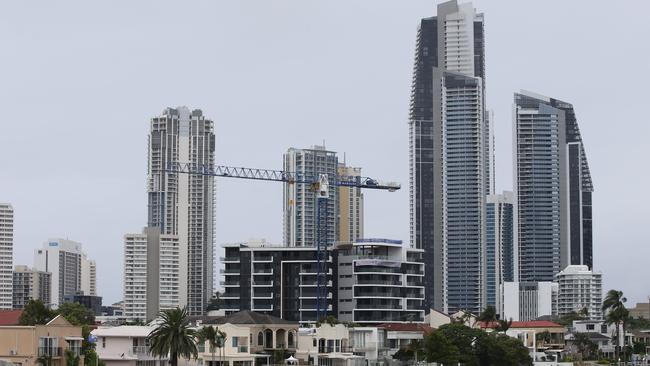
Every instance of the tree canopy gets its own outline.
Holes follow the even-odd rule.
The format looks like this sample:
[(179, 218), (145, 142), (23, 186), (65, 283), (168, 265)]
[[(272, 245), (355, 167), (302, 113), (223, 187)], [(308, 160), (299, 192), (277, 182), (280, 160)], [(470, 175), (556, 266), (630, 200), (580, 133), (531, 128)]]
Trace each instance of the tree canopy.
[(32, 325), (45, 324), (49, 322), (50, 320), (56, 316), (56, 313), (48, 308), (41, 300), (32, 300), (34, 299), (28, 301), (24, 308), (19, 320), (20, 325)]
[(487, 333), (483, 330), (471, 328), (459, 323), (450, 323), (442, 326), (438, 329), (431, 332), (424, 341), (424, 350), (427, 362), (435, 362), (443, 364), (461, 364), (469, 366), (528, 366), (533, 364), (527, 348), (518, 339), (509, 337), (503, 334), (494, 333)]

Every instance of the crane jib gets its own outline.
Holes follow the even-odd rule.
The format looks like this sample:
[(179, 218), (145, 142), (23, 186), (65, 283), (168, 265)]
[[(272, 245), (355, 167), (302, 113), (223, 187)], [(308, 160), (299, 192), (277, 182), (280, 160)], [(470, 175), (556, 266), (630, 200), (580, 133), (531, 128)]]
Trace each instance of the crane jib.
[[(186, 163), (169, 163), (164, 171), (172, 173), (202, 175), (246, 179), (284, 182), (292, 184), (315, 184), (319, 182), (319, 177), (309, 176), (294, 172), (290, 172), (279, 170), (262, 169), (241, 167), (224, 166), (220, 165), (212, 166), (206, 164)], [(367, 189), (375, 189), (393, 191), (400, 190), (401, 184), (391, 182), (384, 183), (369, 177), (336, 175), (333, 179), (329, 179), (329, 184), (334, 186), (355, 187)]]

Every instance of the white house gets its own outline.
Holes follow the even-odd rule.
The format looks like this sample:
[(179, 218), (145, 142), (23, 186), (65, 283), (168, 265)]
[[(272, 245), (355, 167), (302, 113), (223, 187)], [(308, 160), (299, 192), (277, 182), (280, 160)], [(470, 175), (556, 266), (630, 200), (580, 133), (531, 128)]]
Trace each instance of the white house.
[(298, 345), (295, 356), (301, 364), (307, 364), (311, 361), (314, 365), (329, 366), (366, 366), (363, 357), (355, 355), (351, 351), (349, 339), (349, 330), (345, 325), (341, 324), (330, 325), (325, 323), (317, 327), (307, 328), (300, 328), (298, 334)]
[(152, 357), (149, 353), (149, 347), (146, 338), (154, 328), (150, 326), (119, 326), (115, 327), (100, 327), (90, 333), (97, 338), (96, 349), (99, 359), (105, 362), (107, 366), (165, 366), (168, 361), (167, 357), (160, 358), (156, 357)]

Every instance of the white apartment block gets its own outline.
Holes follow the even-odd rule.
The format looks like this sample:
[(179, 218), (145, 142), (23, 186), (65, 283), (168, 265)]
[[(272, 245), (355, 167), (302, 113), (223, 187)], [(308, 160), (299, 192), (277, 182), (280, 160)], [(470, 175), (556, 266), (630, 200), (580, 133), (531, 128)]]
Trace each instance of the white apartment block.
[[(56, 308), (63, 302), (66, 295), (74, 295), (82, 292), (86, 295), (95, 294), (96, 274), (94, 261), (89, 260), (83, 251), (81, 243), (65, 239), (55, 239), (51, 238), (46, 241), (41, 249), (36, 249), (34, 259), (34, 267), (40, 271), (51, 272), (51, 306)], [(83, 276), (87, 278), (87, 281), (82, 280)]]
[(558, 315), (562, 316), (574, 312), (578, 313), (587, 308), (588, 320), (600, 320), (603, 318), (602, 309), (602, 274), (591, 271), (587, 265), (570, 265), (556, 275), (555, 278), (559, 285), (558, 296)]
[(543, 316), (557, 315), (558, 284), (551, 282), (502, 282), (500, 293), (501, 298), (499, 312), (501, 319), (511, 319), (514, 321), (528, 321), (535, 320)]
[(178, 237), (174, 235), (160, 235), (158, 228), (145, 228), (141, 234), (126, 234), (124, 238), (124, 317), (129, 320), (152, 320), (160, 310), (174, 308), (178, 306), (184, 306), (186, 302), (180, 296), (180, 246)]
[(82, 261), (82, 265), (81, 272), (82, 270), (81, 279), (81, 291), (86, 295), (97, 296), (96, 285), (96, 262), (93, 260), (86, 260)]
[(13, 238), (14, 216), (13, 208), (10, 204), (4, 203), (0, 203), (0, 309), (12, 309), (13, 273)]

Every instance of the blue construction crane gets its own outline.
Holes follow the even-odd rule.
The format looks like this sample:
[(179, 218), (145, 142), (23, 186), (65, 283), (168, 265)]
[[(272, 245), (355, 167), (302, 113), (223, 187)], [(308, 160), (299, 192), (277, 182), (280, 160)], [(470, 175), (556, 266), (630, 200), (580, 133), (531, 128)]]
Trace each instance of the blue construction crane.
[(316, 231), (317, 263), (316, 320), (321, 320), (327, 316), (327, 270), (328, 248), (327, 237), (327, 220), (321, 226), (321, 217), (327, 217), (327, 201), (329, 197), (329, 185), (370, 189), (387, 190), (391, 192), (401, 189), (400, 184), (392, 182), (384, 183), (368, 177), (337, 175), (329, 178), (327, 174), (319, 174), (319, 176), (308, 176), (294, 172), (275, 170), (225, 166), (191, 163), (168, 163), (166, 171), (173, 173), (211, 176), (281, 182), (292, 184), (308, 184), (317, 197), (317, 224)]

